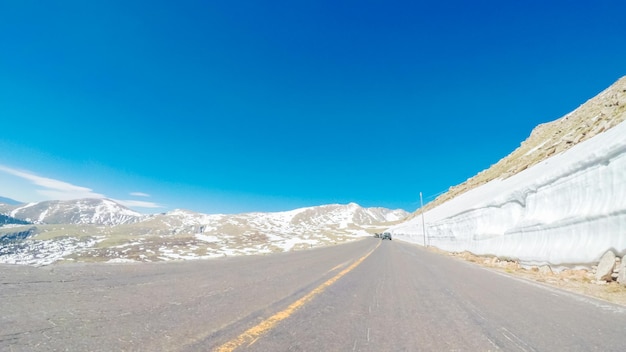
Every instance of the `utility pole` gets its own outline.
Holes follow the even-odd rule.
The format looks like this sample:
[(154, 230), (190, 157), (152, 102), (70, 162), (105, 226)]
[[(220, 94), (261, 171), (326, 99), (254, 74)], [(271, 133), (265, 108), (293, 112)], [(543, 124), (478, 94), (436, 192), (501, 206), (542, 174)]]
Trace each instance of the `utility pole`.
[(422, 192), (420, 192), (420, 205), (422, 221), (423, 229), (423, 236), (424, 246), (427, 247), (428, 247), (426, 240), (426, 234), (424, 217), (423, 200), (422, 196)]

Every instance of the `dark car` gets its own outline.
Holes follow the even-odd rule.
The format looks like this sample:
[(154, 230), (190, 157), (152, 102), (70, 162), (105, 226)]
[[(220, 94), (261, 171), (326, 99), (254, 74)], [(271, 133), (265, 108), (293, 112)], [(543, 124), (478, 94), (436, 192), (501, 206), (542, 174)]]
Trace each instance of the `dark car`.
[(382, 240), (387, 239), (392, 240), (392, 236), (391, 233), (386, 232), (382, 234), (381, 237)]

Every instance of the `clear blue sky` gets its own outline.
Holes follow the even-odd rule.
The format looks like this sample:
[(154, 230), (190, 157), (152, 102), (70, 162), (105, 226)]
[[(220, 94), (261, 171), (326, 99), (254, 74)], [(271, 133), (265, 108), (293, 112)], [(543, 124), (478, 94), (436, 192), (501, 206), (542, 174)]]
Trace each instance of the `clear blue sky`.
[(147, 213), (182, 208), (209, 213), (232, 213), (252, 211), (278, 211), (321, 204), (356, 202), (364, 206), (381, 206), (412, 211), (419, 207), (420, 190), (427, 200), (472, 176), (515, 150), (537, 124), (562, 117), (626, 74), (626, 3), (622, 1), (211, 1), (45, 1), (11, 0), (0, 2), (0, 195), (27, 201), (87, 195), (107, 196)]

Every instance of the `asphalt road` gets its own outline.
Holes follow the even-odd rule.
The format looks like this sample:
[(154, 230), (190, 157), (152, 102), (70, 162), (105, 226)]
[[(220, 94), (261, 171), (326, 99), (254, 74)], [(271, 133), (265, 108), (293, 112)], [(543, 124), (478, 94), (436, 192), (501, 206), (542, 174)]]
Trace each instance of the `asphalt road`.
[(361, 241), (319, 249), (270, 255), (175, 263), (135, 264), (64, 264), (40, 268), (0, 265), (0, 351), (211, 351), (215, 350), (262, 351), (624, 351), (626, 335), (626, 308), (514, 278), (405, 243), (368, 238)]

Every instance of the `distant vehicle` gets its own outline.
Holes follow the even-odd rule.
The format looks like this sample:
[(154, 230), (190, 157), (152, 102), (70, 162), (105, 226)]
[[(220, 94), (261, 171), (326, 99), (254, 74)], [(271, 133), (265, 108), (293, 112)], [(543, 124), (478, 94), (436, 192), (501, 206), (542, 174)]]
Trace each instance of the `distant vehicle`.
[(382, 234), (381, 237), (382, 240), (387, 239), (392, 240), (392, 237), (391, 233), (387, 232), (386, 232)]
[(380, 238), (381, 236), (381, 234), (379, 233), (375, 233), (374, 236), (376, 238)]

